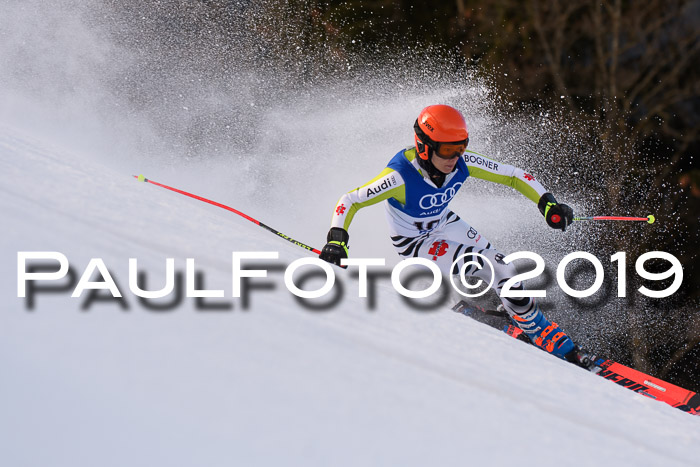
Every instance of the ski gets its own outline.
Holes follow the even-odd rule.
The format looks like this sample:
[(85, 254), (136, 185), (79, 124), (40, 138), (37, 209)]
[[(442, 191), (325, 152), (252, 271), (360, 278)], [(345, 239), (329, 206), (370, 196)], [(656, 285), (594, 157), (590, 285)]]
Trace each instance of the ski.
[(700, 394), (685, 389), (608, 359), (599, 358), (594, 364), (602, 369), (596, 374), (622, 386), (646, 396), (666, 403), (685, 412), (695, 415), (700, 415)]
[[(678, 409), (693, 415), (700, 415), (700, 394), (685, 389), (621, 364), (612, 360), (604, 358), (596, 358), (593, 366), (589, 371), (608, 380), (642, 395), (668, 404)], [(452, 307), (452, 310), (504, 332), (512, 337), (532, 345), (530, 341), (523, 331), (512, 323), (505, 311), (488, 309), (462, 300)]]

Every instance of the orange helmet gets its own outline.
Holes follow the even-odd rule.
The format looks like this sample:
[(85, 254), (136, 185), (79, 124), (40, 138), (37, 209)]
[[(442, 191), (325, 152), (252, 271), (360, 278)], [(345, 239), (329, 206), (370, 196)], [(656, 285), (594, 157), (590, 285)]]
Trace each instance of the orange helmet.
[(463, 116), (457, 109), (446, 105), (432, 105), (423, 109), (419, 115), (414, 125), (416, 147), (418, 156), (424, 160), (429, 160), (431, 150), (439, 157), (448, 159), (463, 155), (469, 140), (467, 126)]

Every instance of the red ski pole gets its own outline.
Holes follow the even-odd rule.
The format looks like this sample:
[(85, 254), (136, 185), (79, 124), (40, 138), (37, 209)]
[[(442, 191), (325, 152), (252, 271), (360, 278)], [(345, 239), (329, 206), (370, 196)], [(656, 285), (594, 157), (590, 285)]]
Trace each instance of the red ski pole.
[(134, 176), (139, 182), (144, 182), (152, 184), (172, 191), (207, 203), (216, 206), (234, 213), (273, 233), (274, 234), (300, 247), (317, 254), (321, 253), (319, 250), (302, 243), (290, 237), (243, 213), (231, 207), (208, 199), (179, 189), (162, 184), (146, 178), (142, 175)]
[(655, 218), (653, 215), (649, 215), (646, 217), (635, 217), (613, 216), (603, 216), (581, 217), (574, 217), (573, 221), (585, 221), (589, 220), (598, 221), (643, 221), (651, 224), (655, 222)]

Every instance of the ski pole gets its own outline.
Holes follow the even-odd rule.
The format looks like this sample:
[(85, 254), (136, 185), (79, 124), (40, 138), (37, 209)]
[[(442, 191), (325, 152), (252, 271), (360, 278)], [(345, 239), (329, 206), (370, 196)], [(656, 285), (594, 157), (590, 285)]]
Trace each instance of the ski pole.
[(226, 205), (219, 203), (197, 195), (153, 181), (141, 175), (133, 175), (139, 181), (149, 183), (172, 191), (210, 204), (235, 213), (261, 227), (286, 240), (300, 247), (317, 254), (321, 253), (320, 251), (296, 240), (239, 211)]
[(650, 224), (655, 223), (655, 218), (653, 215), (649, 215), (646, 217), (635, 217), (613, 216), (603, 216), (581, 217), (574, 217), (573, 221), (586, 221), (590, 220), (595, 221), (644, 221)]

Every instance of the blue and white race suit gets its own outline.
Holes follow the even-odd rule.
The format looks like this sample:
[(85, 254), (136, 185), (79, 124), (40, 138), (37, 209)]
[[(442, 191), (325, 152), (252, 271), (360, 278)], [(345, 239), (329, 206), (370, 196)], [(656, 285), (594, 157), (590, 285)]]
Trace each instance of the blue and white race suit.
[[(504, 283), (516, 274), (515, 265), (502, 262), (503, 255), (481, 234), (448, 208), (449, 203), (470, 176), (511, 186), (536, 203), (547, 190), (531, 175), (518, 168), (492, 160), (469, 150), (459, 159), (455, 170), (447, 175), (441, 187), (437, 187), (419, 165), (415, 148), (407, 148), (398, 152), (379, 175), (363, 185), (343, 195), (336, 205), (331, 226), (348, 230), (354, 216), (358, 209), (384, 201), (392, 241), (397, 253), (403, 257), (421, 257), (434, 261), (445, 275), (458, 274), (466, 262), (471, 262), (474, 258), (469, 256), (456, 260), (466, 253), (476, 252), (486, 256), (494, 267), (492, 287), (499, 294)], [(525, 318), (536, 311), (535, 301), (530, 298), (507, 298), (502, 301), (508, 312)], [(491, 270), (486, 267), (480, 269), (474, 263), (464, 268), (464, 273), (490, 282)], [(514, 289), (522, 288), (522, 284), (516, 283)]]

